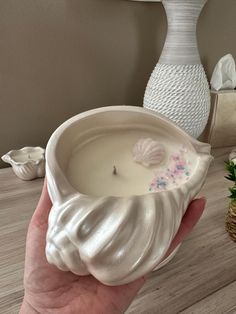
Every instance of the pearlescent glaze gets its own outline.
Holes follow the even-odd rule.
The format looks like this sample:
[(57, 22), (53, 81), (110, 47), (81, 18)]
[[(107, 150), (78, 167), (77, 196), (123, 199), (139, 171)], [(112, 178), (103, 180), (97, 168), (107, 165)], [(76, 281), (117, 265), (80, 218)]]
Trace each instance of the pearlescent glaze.
[[(48, 262), (55, 265), (63, 271), (70, 271), (81, 276), (91, 274), (104, 284), (111, 285), (121, 285), (132, 281), (163, 265), (171, 259), (174, 254), (165, 260), (166, 253), (180, 225), (181, 221), (190, 201), (196, 196), (204, 182), (211, 159), (210, 152), (210, 146), (199, 142), (190, 137), (179, 128), (163, 117), (142, 108), (125, 106), (114, 106), (92, 110), (78, 115), (67, 121), (56, 130), (49, 141), (46, 152), (48, 189), (53, 205), (49, 218), (46, 246), (46, 255)], [(88, 142), (91, 134), (100, 134), (106, 130), (108, 135), (113, 128), (124, 131), (128, 130), (152, 130), (165, 145), (171, 139), (173, 143), (180, 143), (186, 149), (188, 157), (194, 156), (195, 170), (187, 181), (177, 185), (170, 189), (137, 195), (129, 195), (125, 197), (84, 195), (73, 186), (68, 176), (67, 169), (76, 147), (80, 147), (81, 140), (87, 138)], [(105, 184), (105, 179), (100, 181), (101, 185)], [(109, 151), (107, 144), (103, 149)]]

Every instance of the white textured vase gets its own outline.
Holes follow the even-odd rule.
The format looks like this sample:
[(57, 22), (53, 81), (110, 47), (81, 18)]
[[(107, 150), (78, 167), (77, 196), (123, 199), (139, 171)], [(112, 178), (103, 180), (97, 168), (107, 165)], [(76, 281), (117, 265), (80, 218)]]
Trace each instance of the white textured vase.
[(201, 11), (207, 0), (162, 0), (163, 4), (166, 11), (168, 23), (168, 33), (162, 54), (151, 76), (147, 86), (144, 98), (144, 107), (155, 111), (161, 113), (169, 118), (186, 131), (187, 133), (196, 138), (202, 133), (206, 125), (208, 119), (210, 107), (210, 96), (209, 85), (199, 56), (196, 37), (196, 29), (197, 21)]

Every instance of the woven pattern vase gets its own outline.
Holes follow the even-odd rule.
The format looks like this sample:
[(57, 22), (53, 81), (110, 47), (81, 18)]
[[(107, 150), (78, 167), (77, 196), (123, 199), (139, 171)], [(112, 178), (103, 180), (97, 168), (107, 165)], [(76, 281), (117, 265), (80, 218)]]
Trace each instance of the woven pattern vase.
[(192, 136), (196, 138), (201, 134), (205, 127), (208, 119), (210, 108), (210, 96), (209, 85), (199, 56), (196, 37), (196, 27), (199, 15), (207, 0), (162, 0), (163, 4), (166, 11), (168, 23), (168, 32), (165, 44), (160, 59), (151, 76), (147, 86), (144, 98), (144, 107), (162, 114), (169, 118), (181, 127)]
[(234, 201), (232, 201), (229, 206), (229, 208), (228, 212), (226, 216), (225, 227), (226, 225), (226, 230), (228, 233), (231, 239), (235, 242), (236, 242), (236, 202)]

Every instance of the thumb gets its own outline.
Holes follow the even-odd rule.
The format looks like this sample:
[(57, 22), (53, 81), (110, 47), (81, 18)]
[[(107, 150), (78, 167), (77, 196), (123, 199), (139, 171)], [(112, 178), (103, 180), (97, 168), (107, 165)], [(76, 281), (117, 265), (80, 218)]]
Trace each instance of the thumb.
[(205, 206), (206, 202), (205, 198), (200, 198), (202, 199), (196, 199), (191, 202), (184, 216), (183, 217), (180, 227), (171, 244), (170, 247), (167, 252), (166, 257), (171, 254), (171, 253), (188, 235), (192, 230), (199, 220), (203, 213)]
[(51, 200), (50, 200), (47, 188), (47, 181), (45, 177), (43, 188), (42, 191), (38, 204), (34, 213), (31, 220), (31, 223), (35, 223), (38, 225), (47, 225), (49, 213), (52, 206)]

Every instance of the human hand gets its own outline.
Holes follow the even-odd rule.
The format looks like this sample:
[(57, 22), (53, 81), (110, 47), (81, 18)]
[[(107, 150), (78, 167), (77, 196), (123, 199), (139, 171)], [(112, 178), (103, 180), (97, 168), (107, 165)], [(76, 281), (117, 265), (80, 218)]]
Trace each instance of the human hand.
[[(20, 314), (32, 314), (36, 313), (51, 314), (72, 314), (76, 313), (103, 314), (116, 314), (123, 313), (127, 309), (138, 292), (145, 282), (145, 278), (141, 278), (131, 283), (125, 285), (112, 287), (103, 285), (92, 276), (85, 276), (81, 277), (69, 272), (63, 272), (47, 262), (45, 255), (46, 234), (48, 225), (48, 216), (52, 205), (48, 195), (45, 179), (43, 190), (39, 202), (29, 225), (26, 244), (25, 270), (24, 277), (25, 296), (21, 307)], [(202, 215), (205, 204), (205, 199), (198, 199), (191, 202), (184, 216), (180, 227), (167, 253), (166, 257), (186, 238)]]

